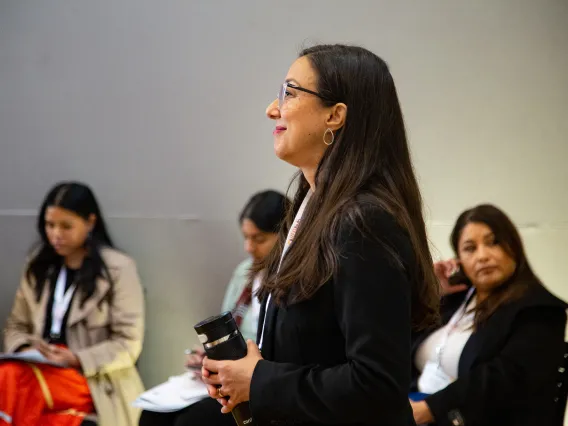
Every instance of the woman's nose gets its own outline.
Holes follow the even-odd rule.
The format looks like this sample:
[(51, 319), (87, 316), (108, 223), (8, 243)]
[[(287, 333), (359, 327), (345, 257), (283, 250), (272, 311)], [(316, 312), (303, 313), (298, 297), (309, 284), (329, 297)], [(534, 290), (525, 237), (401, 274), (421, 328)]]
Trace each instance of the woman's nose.
[(278, 107), (278, 99), (276, 99), (271, 103), (270, 103), (266, 110), (266, 114), (269, 119), (276, 119), (280, 118), (280, 111)]

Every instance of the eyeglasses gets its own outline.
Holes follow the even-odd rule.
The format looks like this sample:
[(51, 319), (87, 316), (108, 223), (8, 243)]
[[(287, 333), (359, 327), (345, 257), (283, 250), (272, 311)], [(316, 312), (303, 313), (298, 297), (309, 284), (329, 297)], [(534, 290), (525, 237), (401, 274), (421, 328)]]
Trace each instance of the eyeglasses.
[(295, 85), (289, 82), (284, 82), (282, 85), (278, 94), (278, 106), (280, 110), (284, 106), (287, 99), (288, 92), (288, 88), (290, 88), (307, 93), (314, 95), (318, 97), (323, 100), (330, 102), (335, 102), (330, 99), (314, 91)]

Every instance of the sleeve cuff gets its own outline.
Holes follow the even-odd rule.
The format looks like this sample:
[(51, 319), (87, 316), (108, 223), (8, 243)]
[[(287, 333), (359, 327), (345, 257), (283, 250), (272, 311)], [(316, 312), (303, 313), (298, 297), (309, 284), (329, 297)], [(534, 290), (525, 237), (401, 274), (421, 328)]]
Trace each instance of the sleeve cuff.
[(20, 349), (26, 346), (32, 346), (34, 341), (30, 338), (26, 336), (22, 336), (12, 340), (7, 344), (5, 349), (7, 353), (14, 353), (18, 351)]
[(252, 378), (250, 388), (250, 407), (254, 418), (260, 421), (271, 421), (286, 417), (276, 411), (277, 405), (270, 402), (280, 399), (278, 394), (283, 389), (273, 389), (276, 387), (270, 384), (273, 373), (276, 367), (276, 363), (266, 360), (260, 360), (255, 367)]
[(447, 397), (444, 391), (440, 391), (425, 398), (424, 402), (425, 401), (429, 408), (434, 418), (436, 425), (441, 426), (452, 426), (449, 420), (449, 414), (448, 405)]
[(83, 349), (76, 352), (76, 355), (79, 360), (84, 377), (90, 377), (94, 376), (98, 373), (95, 361), (91, 355), (88, 350)]

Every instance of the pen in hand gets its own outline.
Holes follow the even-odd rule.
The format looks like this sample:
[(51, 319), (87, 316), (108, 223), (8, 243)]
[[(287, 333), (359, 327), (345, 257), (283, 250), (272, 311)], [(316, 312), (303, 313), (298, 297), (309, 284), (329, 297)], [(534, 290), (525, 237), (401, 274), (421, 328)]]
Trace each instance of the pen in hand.
[(205, 355), (203, 349), (186, 349), (184, 352), (186, 356), (185, 367), (187, 371), (193, 372), (194, 375), (193, 380), (201, 380), (201, 371), (203, 359)]

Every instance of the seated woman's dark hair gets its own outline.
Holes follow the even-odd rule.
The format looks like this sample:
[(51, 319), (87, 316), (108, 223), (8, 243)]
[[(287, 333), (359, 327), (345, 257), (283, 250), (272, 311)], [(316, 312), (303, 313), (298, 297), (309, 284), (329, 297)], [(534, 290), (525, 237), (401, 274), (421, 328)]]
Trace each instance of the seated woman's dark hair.
[(239, 223), (243, 223), (243, 220), (248, 219), (252, 221), (260, 231), (268, 233), (278, 233), (284, 220), (286, 213), (290, 206), (290, 200), (283, 194), (273, 190), (266, 190), (253, 195), (246, 204), (239, 216)]
[(37, 300), (40, 300), (46, 281), (52, 279), (55, 272), (63, 263), (63, 258), (55, 250), (49, 242), (46, 232), (45, 214), (48, 207), (58, 207), (72, 212), (86, 220), (93, 215), (97, 218), (93, 228), (85, 242), (86, 256), (77, 275), (76, 285), (81, 294), (81, 302), (83, 303), (94, 294), (96, 286), (96, 279), (100, 277), (108, 280), (112, 284), (112, 280), (107, 267), (101, 255), (101, 248), (106, 247), (113, 247), (101, 210), (94, 194), (87, 185), (77, 182), (60, 182), (49, 191), (42, 204), (37, 217), (37, 228), (40, 238), (39, 242), (32, 247), (31, 258), (27, 266), (26, 275), (29, 282), (33, 283)]

